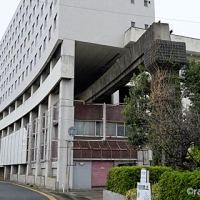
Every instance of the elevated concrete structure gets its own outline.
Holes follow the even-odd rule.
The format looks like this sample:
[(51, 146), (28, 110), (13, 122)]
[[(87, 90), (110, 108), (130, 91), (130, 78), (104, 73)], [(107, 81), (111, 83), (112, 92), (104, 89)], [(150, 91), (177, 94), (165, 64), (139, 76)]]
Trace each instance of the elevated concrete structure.
[(175, 62), (181, 64), (186, 62), (186, 48), (184, 42), (173, 42), (170, 40), (169, 25), (160, 23), (153, 23), (147, 31), (134, 43), (132, 45), (128, 50), (124, 56), (117, 60), (117, 61), (108, 71), (86, 90), (78, 98), (87, 102), (101, 102), (106, 96), (111, 94), (121, 87), (128, 83), (133, 74), (134, 70), (136, 70), (137, 66), (144, 63), (147, 68), (155, 62), (163, 63), (170, 62)]

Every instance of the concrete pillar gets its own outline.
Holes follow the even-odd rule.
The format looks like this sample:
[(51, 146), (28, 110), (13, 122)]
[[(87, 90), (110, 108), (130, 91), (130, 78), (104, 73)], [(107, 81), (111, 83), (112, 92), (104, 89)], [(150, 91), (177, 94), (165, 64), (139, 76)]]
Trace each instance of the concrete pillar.
[(4, 180), (9, 180), (10, 178), (10, 166), (4, 166)]
[[(47, 139), (47, 145), (46, 149), (47, 147), (46, 154), (46, 166), (45, 177), (50, 177), (50, 176), (54, 175), (52, 173), (52, 169), (51, 152), (51, 143), (52, 137), (53, 121), (52, 115), (53, 113), (53, 106), (58, 100), (59, 96), (55, 94), (51, 93), (50, 95), (49, 93), (48, 100), (48, 122)], [(46, 182), (46, 178), (45, 179)]]
[(32, 157), (31, 152), (31, 144), (32, 140), (31, 142), (32, 136), (32, 122), (34, 118), (34, 114), (35, 113), (31, 112), (29, 114), (29, 132), (28, 130), (29, 137), (28, 135), (29, 139), (29, 141), (28, 148), (29, 146), (28, 151), (28, 160), (26, 173), (27, 175), (31, 175), (32, 174), (31, 163), (31, 155)]
[(12, 164), (11, 167), (10, 174), (14, 174), (15, 173), (14, 170), (14, 166)]
[[(69, 153), (70, 153), (67, 148), (68, 146), (67, 144), (70, 140), (70, 136), (68, 135), (68, 131), (69, 127), (74, 126), (74, 71), (75, 49), (75, 43), (74, 41), (70, 41), (64, 40), (62, 46), (61, 52), (62, 70), (64, 74), (62, 74), (66, 77), (70, 77), (69, 78), (63, 79), (60, 81), (59, 92), (59, 109), (58, 132), (58, 157), (57, 174), (57, 178), (59, 189), (66, 188), (64, 189), (70, 188), (71, 190), (73, 183), (73, 168), (71, 165), (70, 170), (70, 174), (68, 174), (68, 165), (73, 163), (73, 155), (72, 153), (71, 160), (69, 160)], [(68, 176), (69, 178), (69, 185), (67, 185), (68, 181)]]
[(43, 104), (41, 104), (39, 105), (38, 114), (38, 129), (37, 144), (37, 149), (36, 160), (36, 164), (35, 179), (37, 176), (41, 176), (42, 175), (41, 168), (41, 134), (43, 134), (42, 131), (42, 121), (43, 123), (42, 116), (43, 114), (47, 108), (47, 105)]
[(117, 91), (111, 95), (111, 104), (119, 105), (120, 101), (119, 103), (119, 90)]

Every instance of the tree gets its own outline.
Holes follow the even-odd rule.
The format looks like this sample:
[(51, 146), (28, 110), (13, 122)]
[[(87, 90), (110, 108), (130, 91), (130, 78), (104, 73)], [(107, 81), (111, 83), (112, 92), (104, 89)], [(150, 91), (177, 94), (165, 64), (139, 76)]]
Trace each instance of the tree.
[[(194, 168), (200, 165), (199, 161), (189, 152), (189, 148), (193, 145), (195, 141), (199, 141), (200, 131), (200, 119), (198, 110), (193, 108), (194, 109), (184, 110), (182, 108), (180, 86), (180, 78), (178, 75), (178, 71), (173, 71), (173, 68), (165, 67), (159, 67), (157, 64), (155, 72), (151, 74), (151, 82), (148, 81), (149, 75), (140, 66), (140, 73), (138, 76), (134, 75), (132, 81), (134, 86), (130, 88), (130, 96), (125, 98), (125, 103), (126, 105), (123, 111), (125, 118), (126, 124), (130, 126), (131, 133), (129, 137), (131, 143), (136, 149), (148, 147), (153, 150), (154, 160), (154, 164), (168, 165), (177, 168)], [(186, 83), (194, 74), (186, 72), (189, 68), (188, 66), (183, 73), (188, 77), (184, 79), (184, 88), (187, 88), (187, 93), (191, 95), (192, 93), (190, 88), (194, 87), (192, 83)]]

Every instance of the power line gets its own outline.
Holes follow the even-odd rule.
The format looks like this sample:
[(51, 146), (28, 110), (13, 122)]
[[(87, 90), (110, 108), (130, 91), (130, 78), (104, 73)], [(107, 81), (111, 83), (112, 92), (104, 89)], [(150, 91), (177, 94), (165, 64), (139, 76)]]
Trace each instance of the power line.
[[(64, 4), (60, 4), (56, 3), (56, 5), (68, 7), (73, 8), (80, 9), (91, 10), (96, 11), (109, 13), (118, 14), (133, 16), (148, 18), (153, 18), (151, 19), (159, 18), (157, 19), (167, 20), (180, 22), (189, 23), (200, 23), (200, 21), (185, 20), (172, 18), (156, 17), (154, 17), (146, 15), (142, 15), (130, 13), (126, 13), (122, 12), (113, 11), (98, 9), (83, 7), (79, 6), (75, 6)], [(40, 0), (38, 1), (42, 3), (46, 3), (50, 4), (52, 2), (46, 2)], [(32, 1), (36, 1), (38, 0), (34, 0)]]

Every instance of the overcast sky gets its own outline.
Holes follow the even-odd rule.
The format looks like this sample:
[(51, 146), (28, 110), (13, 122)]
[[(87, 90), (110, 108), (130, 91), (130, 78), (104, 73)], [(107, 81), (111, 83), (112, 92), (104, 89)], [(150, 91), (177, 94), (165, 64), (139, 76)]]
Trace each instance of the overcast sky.
[[(200, 0), (192, 0), (188, 1), (184, 0), (155, 0), (156, 17), (156, 21), (161, 20), (161, 22), (165, 22), (170, 24), (170, 28), (173, 29), (173, 34), (183, 35), (196, 38), (200, 38), (200, 14), (199, 10), (200, 6)], [(9, 22), (13, 15), (15, 10), (17, 7), (20, 0), (1, 0), (0, 13), (0, 38), (2, 37), (6, 29)], [(141, 1), (143, 0), (138, 0)]]

